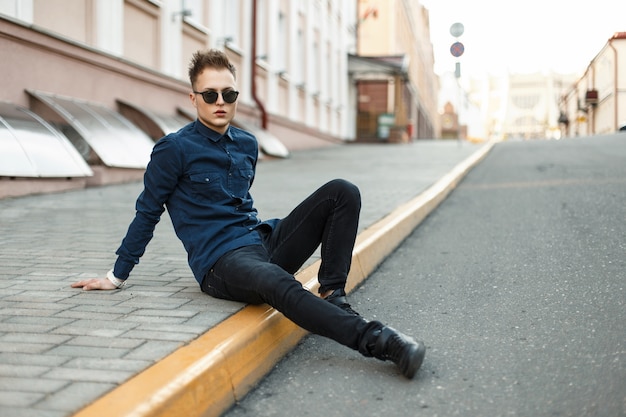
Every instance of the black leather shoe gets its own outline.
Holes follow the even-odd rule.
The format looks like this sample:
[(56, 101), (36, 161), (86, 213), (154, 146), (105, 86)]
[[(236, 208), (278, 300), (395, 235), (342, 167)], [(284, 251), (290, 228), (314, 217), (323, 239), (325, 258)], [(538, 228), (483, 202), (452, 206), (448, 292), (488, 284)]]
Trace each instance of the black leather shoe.
[(327, 301), (339, 307), (345, 311), (351, 314), (359, 316), (359, 314), (354, 310), (351, 307), (347, 300), (345, 291), (342, 289), (335, 289), (331, 294), (324, 298)]
[(377, 338), (372, 352), (374, 357), (383, 360), (391, 360), (397, 365), (405, 377), (412, 379), (422, 364), (426, 350), (423, 342), (417, 342), (413, 339), (389, 327), (384, 327), (378, 331), (380, 333)]

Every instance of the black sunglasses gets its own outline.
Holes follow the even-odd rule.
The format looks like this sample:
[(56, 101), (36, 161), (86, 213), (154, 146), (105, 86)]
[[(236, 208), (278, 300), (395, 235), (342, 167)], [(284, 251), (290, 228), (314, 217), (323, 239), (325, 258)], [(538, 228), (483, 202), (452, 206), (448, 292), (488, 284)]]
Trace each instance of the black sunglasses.
[[(201, 94), (204, 101), (209, 104), (214, 104), (217, 100), (220, 93), (216, 91), (205, 91), (201, 92), (197, 91), (192, 92), (196, 94)], [(222, 92), (221, 93), (224, 102), (231, 104), (237, 100), (239, 92), (234, 90), (230, 90)]]

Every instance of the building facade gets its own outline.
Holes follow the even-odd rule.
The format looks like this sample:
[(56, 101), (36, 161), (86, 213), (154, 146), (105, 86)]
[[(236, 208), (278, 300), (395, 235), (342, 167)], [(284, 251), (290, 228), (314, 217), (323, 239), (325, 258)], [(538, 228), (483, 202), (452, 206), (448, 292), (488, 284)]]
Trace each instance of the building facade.
[[(294, 150), (334, 145), (355, 139), (356, 127), (354, 89), (348, 78), (348, 57), (356, 48), (356, 0), (2, 0), (0, 6), (0, 108), (6, 115), (0, 115), (0, 197), (77, 187), (140, 179), (154, 141), (195, 118), (195, 110), (190, 104), (187, 65), (196, 50), (215, 48), (223, 50), (236, 66), (239, 91), (238, 114), (233, 123), (256, 133), (263, 155), (284, 157)], [(72, 165), (76, 155), (67, 146), (74, 146), (89, 165), (66, 171), (53, 168), (53, 164)], [(35, 134), (25, 135), (27, 129), (46, 133), (47, 141)], [(36, 186), (24, 180), (36, 177)]]
[(606, 44), (590, 63), (583, 75), (568, 88), (561, 98), (561, 128), (565, 136), (579, 136), (612, 133), (626, 125), (626, 32), (618, 32), (609, 38)]
[(506, 108), (502, 125), (502, 138), (507, 139), (559, 139), (561, 135), (559, 124), (559, 98), (565, 87), (573, 77), (568, 77), (552, 73), (544, 74), (539, 73), (535, 74), (512, 74), (508, 76)]
[(582, 76), (575, 74), (542, 73), (528, 74), (508, 74), (500, 76), (490, 76), (483, 80), (474, 80), (467, 92), (469, 101), (480, 107), (480, 117), (486, 139), (496, 140), (545, 138), (556, 139), (569, 137), (613, 133), (626, 126), (626, 32), (616, 32), (607, 42), (597, 55), (592, 59)]
[[(357, 54), (361, 61), (353, 74), (357, 88), (358, 99), (359, 138), (381, 138), (381, 130), (387, 134), (386, 127), (392, 141), (405, 141), (424, 138), (440, 138), (441, 130), (438, 111), (439, 80), (434, 71), (434, 54), (430, 37), (429, 16), (428, 11), (416, 0), (359, 0), (357, 6), (358, 10), (357, 35)], [(368, 60), (367, 65), (363, 65), (363, 60)]]
[[(189, 99), (188, 63), (194, 51), (212, 48), (224, 50), (236, 67), (239, 91), (238, 114), (233, 123), (256, 134), (263, 156), (284, 157), (292, 151), (355, 141), (361, 133), (378, 135), (386, 129), (401, 141), (437, 137), (440, 131), (436, 105), (438, 81), (433, 72), (433, 54), (429, 36), (428, 12), (415, 0), (0, 0), (0, 100), (0, 197), (15, 195), (15, 190), (32, 190), (23, 179), (46, 178), (48, 186), (60, 178), (74, 182), (57, 181), (56, 190), (81, 185), (80, 177), (87, 186), (140, 179), (154, 141), (196, 118)], [(73, 165), (76, 157), (73, 146), (88, 165), (65, 171), (52, 168), (43, 155), (54, 155), (57, 164)], [(361, 130), (364, 115), (375, 111), (373, 130)], [(47, 141), (36, 135), (24, 135), (26, 123), (31, 130), (46, 131)], [(375, 110), (367, 103), (378, 103)]]
[(355, 2), (350, 0), (228, 0), (18, 0), (0, 2), (0, 53), (13, 58), (1, 61), (0, 100), (28, 106), (27, 88), (101, 103), (115, 109), (120, 99), (158, 112), (176, 114), (182, 108), (191, 111), (188, 97), (187, 65), (193, 52), (200, 49), (215, 48), (225, 50), (237, 67), (240, 91), (240, 118), (252, 124), (264, 127), (291, 149), (321, 146), (328, 142), (354, 139), (354, 113), (348, 101), (347, 56), (355, 46)]
[(462, 113), (468, 113), (470, 104), (481, 110), (472, 116), (479, 126), (473, 126), (472, 130), (477, 138), (484, 140), (518, 140), (541, 139), (559, 139), (563, 136), (559, 122), (560, 113), (559, 108), (561, 96), (575, 79), (575, 75), (551, 73), (507, 74), (496, 76), (491, 75), (479, 80), (473, 80), (468, 90), (466, 106), (462, 108)]

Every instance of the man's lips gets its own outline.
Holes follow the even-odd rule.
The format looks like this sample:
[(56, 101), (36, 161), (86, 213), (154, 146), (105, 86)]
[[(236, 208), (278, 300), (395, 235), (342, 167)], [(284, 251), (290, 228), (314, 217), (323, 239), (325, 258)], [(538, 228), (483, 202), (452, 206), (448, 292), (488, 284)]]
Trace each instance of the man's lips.
[(222, 110), (219, 110), (213, 113), (217, 116), (224, 116), (228, 113), (227, 112)]

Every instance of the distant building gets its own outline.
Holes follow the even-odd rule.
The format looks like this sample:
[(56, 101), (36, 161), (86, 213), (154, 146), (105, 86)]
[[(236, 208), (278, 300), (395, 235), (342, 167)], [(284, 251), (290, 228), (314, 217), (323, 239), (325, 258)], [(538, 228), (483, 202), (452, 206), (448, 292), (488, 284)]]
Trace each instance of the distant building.
[(533, 74), (510, 74), (498, 77), (491, 76), (484, 80), (473, 80), (468, 92), (469, 101), (478, 104), (486, 138), (498, 140), (548, 138), (558, 139), (566, 137), (612, 133), (626, 125), (626, 52), (626, 32), (618, 32), (613, 35), (597, 55), (592, 60), (582, 76), (574, 74), (539, 73)]
[(441, 115), (441, 139), (467, 139), (467, 125), (460, 125), (459, 116), (451, 102), (447, 102), (444, 106), (443, 112)]
[(559, 127), (559, 98), (567, 83), (565, 80), (574, 78), (551, 73), (549, 74), (514, 74), (509, 76), (508, 83), (508, 99), (506, 104), (502, 126), (502, 137), (508, 139), (558, 139), (562, 136)]
[(351, 59), (349, 64), (351, 75), (357, 87), (358, 114), (357, 133), (358, 140), (387, 140), (393, 142), (402, 142), (425, 138), (436, 138), (440, 136), (441, 129), (437, 107), (439, 80), (434, 71), (434, 57), (430, 34), (429, 12), (417, 0), (360, 0), (357, 5), (358, 9), (358, 39), (357, 55)]
[(621, 127), (626, 125), (626, 32), (616, 32), (607, 42), (597, 55), (592, 59), (583, 76), (571, 84), (560, 100), (561, 118), (561, 127), (565, 136), (576, 136), (612, 133), (618, 131)]
[(510, 74), (499, 76), (491, 76), (479, 81), (474, 80), (468, 93), (469, 101), (479, 107), (484, 139), (498, 140), (519, 139), (523, 140), (548, 138), (559, 139), (562, 135), (559, 123), (559, 99), (567, 87), (576, 76), (551, 73), (535, 73), (533, 74)]

